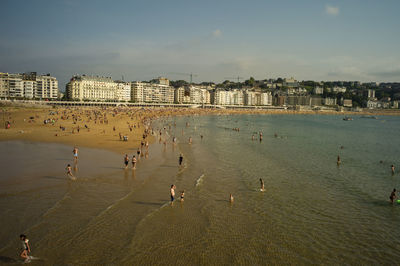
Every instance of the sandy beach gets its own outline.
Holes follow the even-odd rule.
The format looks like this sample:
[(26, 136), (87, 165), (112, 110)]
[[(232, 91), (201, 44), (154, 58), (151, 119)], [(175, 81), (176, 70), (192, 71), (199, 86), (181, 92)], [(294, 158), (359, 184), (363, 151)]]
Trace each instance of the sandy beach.
[[(201, 109), (179, 108), (149, 108), (127, 107), (110, 107), (106, 108), (96, 107), (22, 107), (9, 106), (1, 108), (0, 118), (3, 122), (0, 131), (0, 141), (9, 140), (24, 140), (67, 144), (73, 146), (107, 149), (120, 153), (124, 153), (129, 149), (135, 149), (139, 147), (146, 129), (150, 130), (151, 121), (162, 117), (206, 115), (264, 114), (308, 114), (359, 115), (400, 115), (399, 110), (389, 110), (354, 112), (310, 111), (278, 110), (236, 109)], [(150, 144), (153, 140), (150, 136), (148, 140)], [(10, 127), (6, 129), (9, 121)], [(128, 141), (123, 141), (125, 136)]]
[[(385, 246), (386, 238), (395, 243), (399, 237), (397, 221), (391, 217), (399, 211), (388, 203), (387, 192), (398, 185), (398, 174), (390, 176), (390, 164), (396, 164), (398, 140), (392, 137), (398, 132), (398, 118), (376, 113), (301, 112), (295, 111), (178, 109), (106, 108), (19, 108), (15, 107), (3, 108), (0, 118), (10, 122), (10, 129), (0, 129), (3, 173), (0, 183), (0, 213), (3, 230), (0, 234), (0, 263), (20, 263), (18, 235), (24, 233), (29, 237), (33, 256), (41, 259), (33, 260), (31, 265), (143, 265), (171, 264), (222, 265), (228, 264), (265, 265), (266, 261), (276, 264), (308, 264), (309, 260), (321, 264), (367, 264), (386, 263), (398, 259), (397, 250), (386, 247), (387, 251), (376, 254), (364, 242), (365, 235), (375, 247)], [(122, 154), (128, 154), (131, 159), (142, 140), (147, 126), (151, 127), (146, 141), (153, 142), (137, 162), (137, 170), (130, 164), (125, 168)], [(170, 203), (169, 187), (175, 184), (177, 197), (185, 190), (185, 200)], [(67, 177), (64, 168), (70, 163), (77, 180), (73, 182)], [(74, 144), (79, 148), (79, 162), (75, 163), (72, 154)], [(265, 194), (259, 191), (259, 178), (265, 179), (266, 189)], [(252, 134), (262, 131), (265, 140), (252, 140)], [(338, 153), (344, 162), (339, 168), (336, 163)], [(361, 115), (374, 115), (378, 119), (361, 119)], [(350, 116), (355, 119), (351, 122), (342, 121), (343, 116)], [(179, 154), (183, 154), (183, 167), (178, 164)], [(354, 247), (361, 250), (360, 256), (351, 252)], [(229, 202), (228, 197), (230, 193), (235, 197), (234, 203)], [(119, 134), (129, 137), (127, 141), (120, 140)], [(294, 200), (288, 200), (287, 195), (295, 195)], [(161, 142), (158, 137), (161, 130)]]

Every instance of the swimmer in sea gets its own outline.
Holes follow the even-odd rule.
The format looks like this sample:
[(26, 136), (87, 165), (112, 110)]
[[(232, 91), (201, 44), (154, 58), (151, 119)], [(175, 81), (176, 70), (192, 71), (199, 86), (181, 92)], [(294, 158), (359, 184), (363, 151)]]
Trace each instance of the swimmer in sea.
[(137, 160), (135, 156), (136, 155), (133, 155), (132, 160), (132, 169), (136, 169), (136, 164)]
[(181, 191), (180, 197), (180, 201), (183, 202), (184, 201), (184, 197), (185, 191), (186, 190)]
[(76, 180), (76, 176), (75, 178), (72, 173), (72, 168), (70, 164), (68, 164), (66, 168), (67, 171), (67, 175), (71, 178), (69, 179)]
[(232, 204), (234, 200), (234, 199), (231, 193), (229, 199), (229, 200)]
[(260, 190), (262, 191), (265, 191), (264, 184), (263, 178), (262, 180), (260, 177), (260, 188), (261, 186)]
[(128, 166), (129, 162), (129, 156), (126, 154), (124, 158), (125, 170)]
[(398, 198), (397, 197), (396, 194), (396, 190), (395, 187), (391, 193), (390, 198), (391, 205), (392, 204), (394, 203), (394, 199)]
[(183, 161), (183, 157), (182, 152), (179, 157), (179, 165), (181, 166)]
[(30, 258), (28, 254), (31, 252), (29, 244), (29, 239), (27, 239), (26, 235), (22, 234), (20, 236), (20, 241), (21, 239), (22, 243), (23, 250), (20, 255), (24, 260), (25, 258), (25, 262), (29, 262), (30, 260)]

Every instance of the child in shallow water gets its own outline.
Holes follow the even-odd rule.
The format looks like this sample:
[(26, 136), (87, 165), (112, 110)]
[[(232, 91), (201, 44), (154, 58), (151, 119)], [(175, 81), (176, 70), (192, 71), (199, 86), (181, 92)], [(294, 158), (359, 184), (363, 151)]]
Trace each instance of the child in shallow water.
[(185, 190), (183, 190), (182, 192), (181, 190), (180, 199), (182, 203), (184, 200), (184, 198)]
[(23, 250), (20, 255), (24, 260), (25, 258), (25, 262), (29, 262), (30, 258), (28, 254), (30, 253), (29, 239), (27, 239), (26, 235), (22, 234), (20, 236), (22, 243)]

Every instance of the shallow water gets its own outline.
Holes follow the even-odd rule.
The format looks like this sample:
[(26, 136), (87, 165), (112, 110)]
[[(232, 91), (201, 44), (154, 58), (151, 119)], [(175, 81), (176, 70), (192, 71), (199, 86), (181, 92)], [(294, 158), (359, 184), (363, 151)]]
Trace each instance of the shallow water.
[[(99, 150), (81, 149), (77, 183), (66, 180), (63, 169), (72, 157), (72, 150), (69, 146), (18, 142), (0, 143), (3, 152), (1, 169), (7, 169), (0, 179), (0, 210), (2, 231), (0, 235), (0, 255), (13, 259), (19, 247), (17, 236), (22, 232), (26, 232), (31, 240), (33, 255), (45, 259), (39, 264), (122, 264), (126, 265), (161, 264), (197, 265), (243, 264), (247, 265), (284, 264), (387, 264), (399, 260), (400, 236), (400, 205), (390, 206), (388, 198), (393, 187), (399, 187), (400, 174), (391, 175), (390, 164), (399, 165), (400, 141), (396, 136), (400, 128), (400, 119), (396, 117), (380, 117), (376, 120), (354, 117), (354, 121), (343, 121), (341, 116), (295, 115), (240, 115), (236, 116), (208, 116), (188, 118), (182, 117), (159, 122), (159, 127), (166, 126), (169, 135), (178, 137), (177, 145), (157, 143), (150, 147), (149, 159), (142, 158), (136, 171), (122, 169), (121, 155)], [(169, 187), (173, 182), (177, 187), (177, 199), (181, 190), (185, 189), (185, 201), (169, 204)], [(252, 133), (263, 131), (263, 141), (251, 140)], [(178, 168), (179, 151), (184, 155), (184, 167)], [(259, 178), (264, 178), (266, 191), (259, 191)], [(230, 192), (236, 198), (232, 204), (228, 200)], [(336, 165), (337, 154), (341, 156), (341, 166)], [(187, 144), (191, 135), (194, 144)], [(24, 167), (17, 167), (20, 158)], [(231, 130), (238, 127), (240, 131)]]

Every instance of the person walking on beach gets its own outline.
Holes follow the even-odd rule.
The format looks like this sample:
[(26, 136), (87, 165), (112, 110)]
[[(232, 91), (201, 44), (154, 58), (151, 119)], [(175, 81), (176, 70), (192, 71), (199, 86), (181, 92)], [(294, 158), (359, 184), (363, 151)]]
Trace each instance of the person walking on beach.
[(132, 160), (132, 169), (136, 169), (136, 164), (137, 160), (135, 156), (136, 155), (133, 155)]
[(260, 177), (259, 181), (260, 179), (260, 187), (261, 185), (260, 191), (263, 191), (261, 192), (265, 191), (264, 184), (263, 178), (262, 180)]
[(75, 162), (78, 161), (78, 148), (76, 147), (74, 147), (73, 152), (74, 160)]
[(170, 190), (171, 204), (173, 204), (173, 202), (175, 198), (174, 199), (175, 195), (175, 189), (176, 189), (175, 185), (172, 184)]
[(395, 187), (391, 193), (390, 198), (390, 199), (391, 204), (393, 204), (395, 199), (398, 197), (396, 195), (396, 191)]
[(22, 234), (20, 235), (20, 239), (22, 242), (22, 247), (23, 249), (20, 255), (24, 260), (25, 258), (25, 262), (29, 262), (30, 259), (28, 254), (31, 252), (29, 244), (29, 239), (27, 239), (26, 235)]
[(182, 152), (179, 157), (179, 165), (181, 166), (183, 161), (183, 157)]
[(124, 158), (125, 169), (127, 169), (129, 162), (129, 156), (126, 154)]
[(68, 164), (66, 168), (67, 172), (67, 176), (71, 177), (70, 178), (70, 179), (75, 180), (76, 180), (76, 176), (75, 178), (72, 173), (72, 168), (70, 164)]

